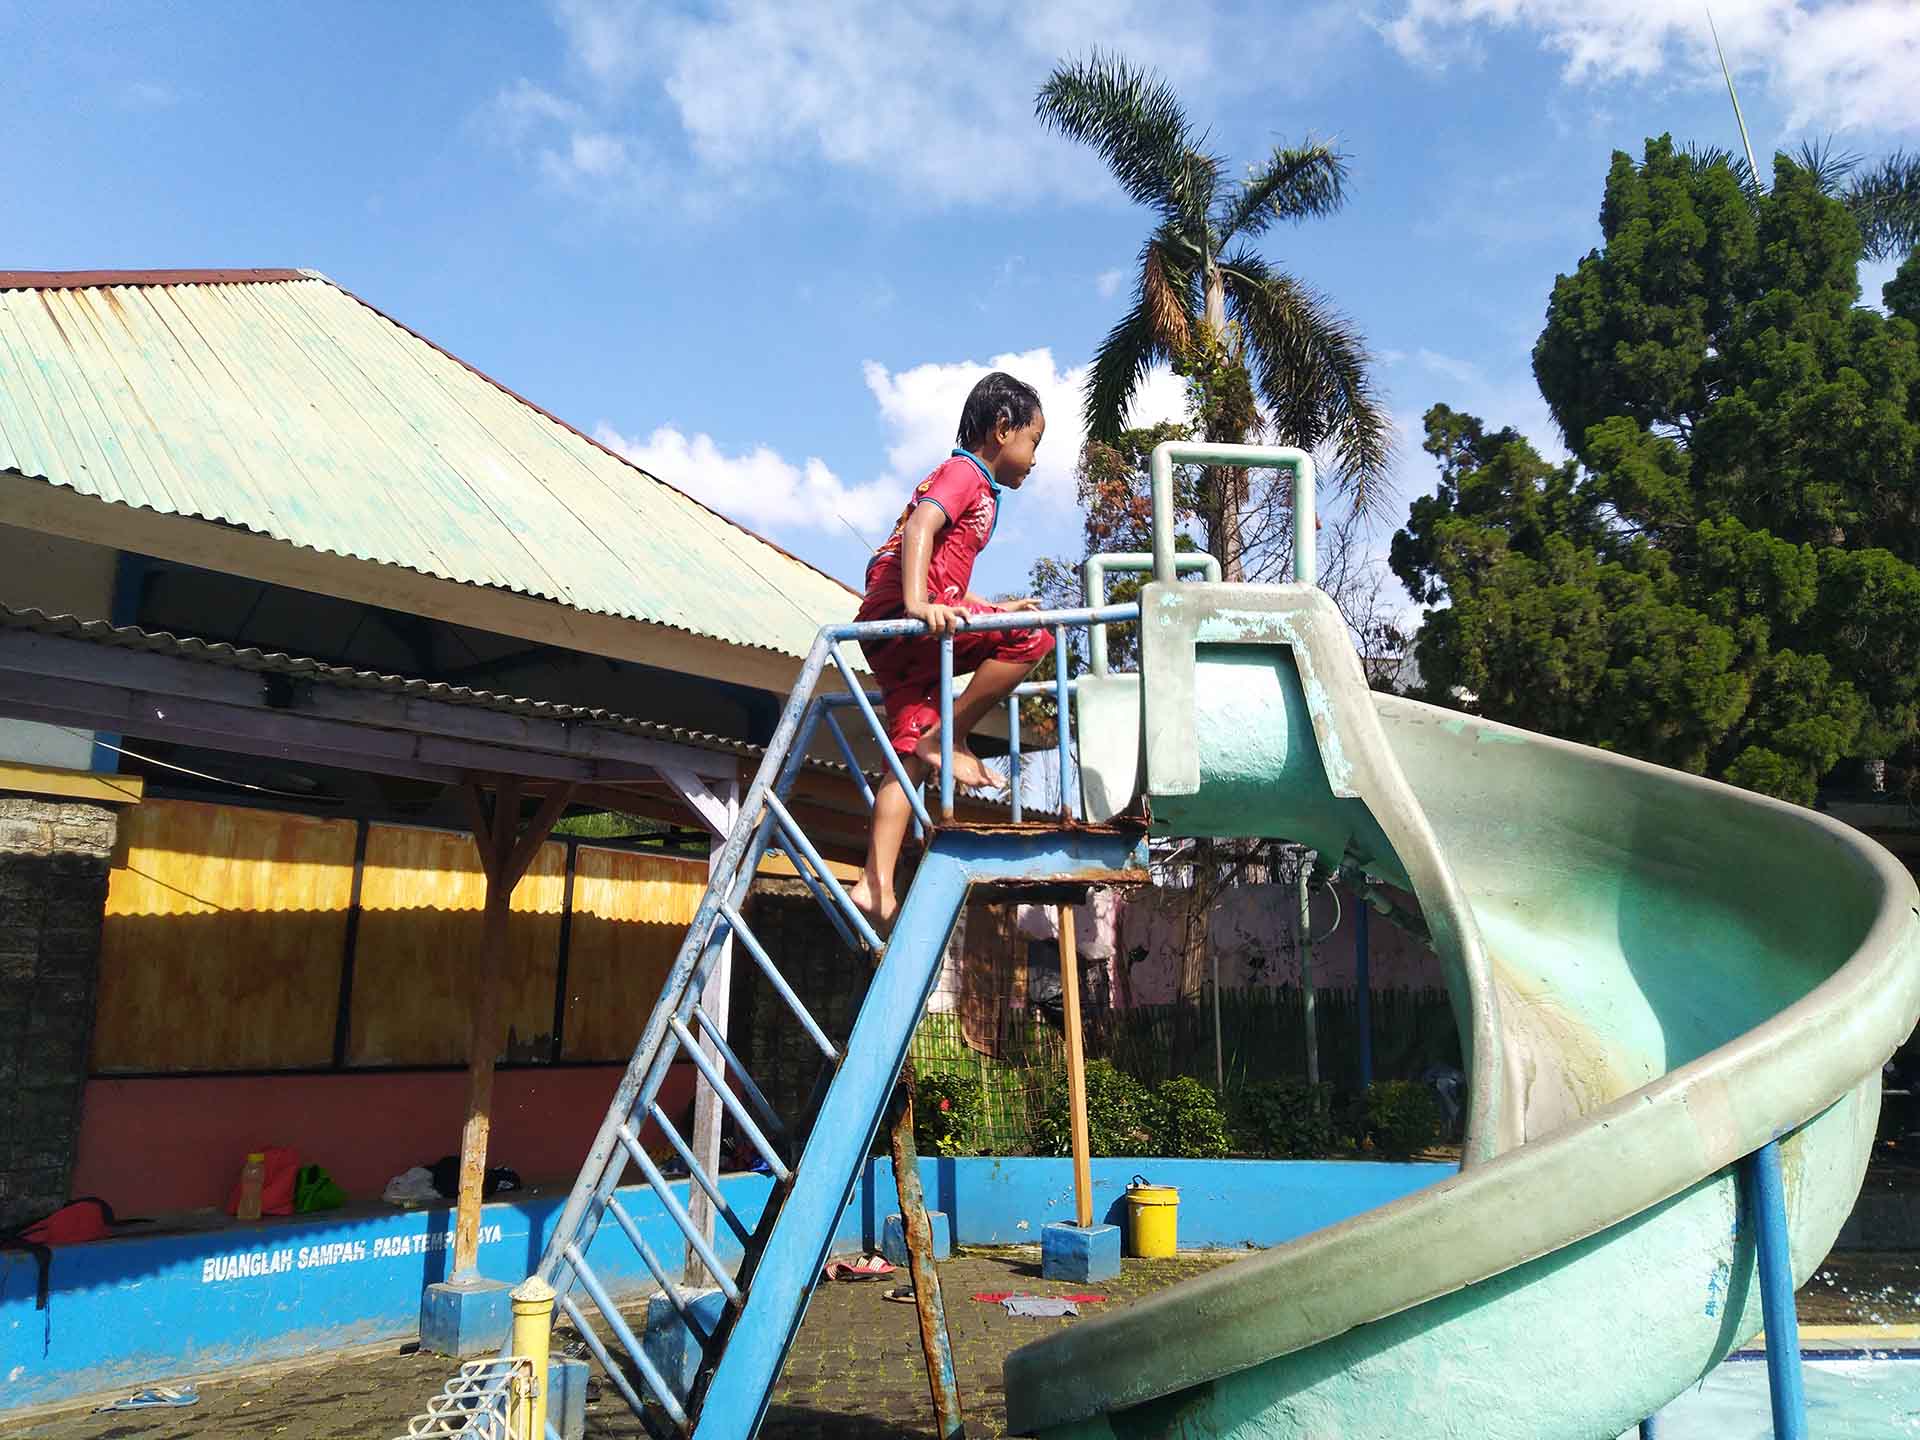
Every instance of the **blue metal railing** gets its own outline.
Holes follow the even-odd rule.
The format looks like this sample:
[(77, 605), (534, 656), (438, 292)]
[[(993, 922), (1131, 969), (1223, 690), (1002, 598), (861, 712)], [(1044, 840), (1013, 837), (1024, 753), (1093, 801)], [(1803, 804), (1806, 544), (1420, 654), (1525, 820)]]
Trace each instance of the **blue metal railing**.
[[(876, 794), (838, 712), (858, 712), (891, 777), (900, 784), (922, 835), (936, 823), (890, 742), (875, 703), (839, 647), (848, 641), (925, 637), (928, 627), (918, 620), (893, 620), (824, 627), (812, 646), (739, 811), (714, 860), (710, 881), (536, 1272), (555, 1286), (560, 1307), (649, 1431), (658, 1424), (643, 1402), (651, 1397), (676, 1433), (687, 1433), (698, 1408), (649, 1362), (585, 1257), (607, 1214), (635, 1245), (668, 1304), (683, 1317), (711, 1367), (736, 1315), (748, 1302), (753, 1264), (782, 1206), (775, 1198), (749, 1233), (664, 1112), (658, 1094), (674, 1059), (683, 1055), (718, 1098), (741, 1138), (765, 1161), (776, 1182), (776, 1197), (797, 1181), (787, 1147), (788, 1135), (743, 1064), (699, 1006), (707, 978), (727, 940), (735, 939), (831, 1067), (841, 1052), (799, 998), (741, 912), (763, 856), (777, 845), (849, 947), (878, 955), (886, 942), (851, 897), (786, 802), (823, 723), (869, 810)], [(976, 632), (1049, 628), (1055, 637), (1056, 675), (1051, 681), (1021, 685), (1009, 700), (1009, 775), (1015, 818), (1019, 818), (1019, 699), (1049, 689), (1055, 698), (1063, 814), (1070, 815), (1071, 671), (1067, 632), (1138, 620), (1138, 604), (1041, 612), (1010, 612), (968, 617), (965, 628)], [(612, 1193), (630, 1163), (662, 1197), (663, 1210), (716, 1281), (728, 1308), (719, 1324), (707, 1327)], [(650, 1122), (663, 1134), (695, 1184), (740, 1239), (746, 1254), (738, 1284), (724, 1277), (717, 1255), (687, 1207), (679, 1203), (639, 1137)], [(950, 820), (954, 808), (953, 637), (940, 636), (940, 817)], [(624, 1370), (612, 1359), (612, 1346), (589, 1324), (589, 1300), (633, 1363)], [(830, 663), (846, 684), (845, 692), (816, 693)], [(717, 1060), (702, 1045), (715, 1039)]]

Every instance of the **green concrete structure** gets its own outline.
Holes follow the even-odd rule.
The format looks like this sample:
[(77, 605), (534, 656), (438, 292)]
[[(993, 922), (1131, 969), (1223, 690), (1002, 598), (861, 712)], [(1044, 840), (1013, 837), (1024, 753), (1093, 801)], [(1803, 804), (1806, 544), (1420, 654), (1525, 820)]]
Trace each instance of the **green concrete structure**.
[(1868, 838), (1813, 811), (1621, 757), (1370, 691), (1333, 602), (1313, 587), (1172, 583), (1171, 566), (1142, 596), (1141, 673), (1083, 675), (1076, 689), (1085, 816), (1097, 822), (1143, 802), (1158, 835), (1269, 836), (1309, 844), (1382, 900), (1414, 898), (1449, 978), (1471, 1086), (1464, 1161), (1458, 1177), (1304, 1239), (1234, 1263), (1013, 1353), (1004, 1369), (1011, 1433), (1052, 1437), (1297, 1437), (1301, 1440), (1613, 1440), (1687, 1388), (1762, 1328), (1753, 1218), (1741, 1206), (1736, 1163), (1781, 1138), (1793, 1279), (1802, 1284), (1829, 1249), (1857, 1196), (1874, 1139), (1882, 1065), (1920, 1016), (1920, 895), (1906, 869)]

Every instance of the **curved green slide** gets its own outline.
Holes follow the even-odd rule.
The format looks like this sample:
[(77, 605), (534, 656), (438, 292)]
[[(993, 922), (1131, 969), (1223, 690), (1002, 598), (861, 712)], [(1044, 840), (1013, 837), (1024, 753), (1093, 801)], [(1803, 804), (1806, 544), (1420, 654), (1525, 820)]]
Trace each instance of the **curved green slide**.
[(1827, 1253), (1861, 1186), (1878, 1116), (1880, 1068), (1920, 1015), (1920, 898), (1907, 871), (1867, 838), (1812, 811), (1639, 762), (1369, 691), (1333, 603), (1312, 587), (1152, 584), (1142, 594), (1141, 674), (1082, 677), (1078, 694), (1084, 800), (1094, 820), (1144, 801), (1157, 834), (1281, 836), (1415, 898), (1449, 978), (1471, 1086), (1464, 1164), (1456, 1178), (1327, 1230), (1232, 1264), (1014, 1353), (1005, 1366), (1012, 1433), (1061, 1437), (1297, 1437), (1301, 1440), (1612, 1440), (1694, 1383), (1762, 1325), (1752, 1226), (1740, 1207), (1735, 1162), (1781, 1136), (1794, 1280), (1802, 1283)]

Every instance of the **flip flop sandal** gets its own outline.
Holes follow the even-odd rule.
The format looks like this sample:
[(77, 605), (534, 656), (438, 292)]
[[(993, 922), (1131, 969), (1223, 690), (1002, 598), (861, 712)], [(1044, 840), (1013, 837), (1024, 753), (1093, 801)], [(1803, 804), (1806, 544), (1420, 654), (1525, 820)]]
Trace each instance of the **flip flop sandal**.
[(893, 1274), (895, 1267), (881, 1256), (868, 1253), (853, 1261), (833, 1261), (826, 1266), (824, 1272), (827, 1279), (854, 1281), (880, 1278)]
[(883, 1292), (882, 1298), (891, 1302), (907, 1304), (912, 1304), (916, 1302), (916, 1293), (910, 1284), (893, 1288)]
[(95, 1413), (126, 1411), (154, 1408), (177, 1408), (195, 1405), (198, 1401), (197, 1387), (192, 1385), (177, 1388), (157, 1385), (144, 1388), (130, 1395), (96, 1408)]

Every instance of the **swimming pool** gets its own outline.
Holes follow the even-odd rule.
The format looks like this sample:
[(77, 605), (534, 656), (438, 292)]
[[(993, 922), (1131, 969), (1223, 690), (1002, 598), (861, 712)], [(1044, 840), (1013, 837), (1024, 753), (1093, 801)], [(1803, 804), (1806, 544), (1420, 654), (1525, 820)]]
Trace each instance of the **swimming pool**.
[[(1803, 1350), (1804, 1380), (1809, 1431), (1823, 1440), (1897, 1440), (1901, 1437), (1920, 1437), (1920, 1349)], [(1658, 1440), (1773, 1440), (1765, 1355), (1760, 1351), (1740, 1352), (1716, 1368), (1697, 1386), (1670, 1403), (1658, 1416)], [(1635, 1440), (1638, 1431), (1631, 1431), (1621, 1440)]]

